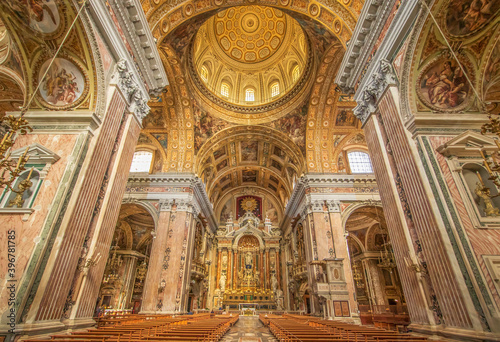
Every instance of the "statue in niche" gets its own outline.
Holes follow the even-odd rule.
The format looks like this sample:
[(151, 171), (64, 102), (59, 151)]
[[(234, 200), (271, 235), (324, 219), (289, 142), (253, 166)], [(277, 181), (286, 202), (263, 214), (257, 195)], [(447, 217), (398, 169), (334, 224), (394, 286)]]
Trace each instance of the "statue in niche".
[(275, 273), (273, 273), (271, 279), (271, 284), (273, 292), (276, 293), (278, 285), (278, 283)]
[(222, 258), (222, 269), (226, 269), (227, 267), (228, 262), (228, 258), (227, 255), (223, 255)]
[(253, 260), (252, 253), (248, 252), (247, 252), (245, 256), (245, 265), (247, 269), (251, 269), (253, 264)]
[(485, 207), (484, 212), (486, 216), (500, 216), (500, 210), (499, 208), (495, 208), (492, 201), (490, 197), (490, 189), (485, 187), (481, 184), (478, 182), (476, 187), (474, 191), (475, 191), (475, 193), (479, 198), (483, 199)]
[(220, 278), (219, 284), (221, 292), (224, 292), (225, 291), (226, 281), (226, 275), (223, 273)]

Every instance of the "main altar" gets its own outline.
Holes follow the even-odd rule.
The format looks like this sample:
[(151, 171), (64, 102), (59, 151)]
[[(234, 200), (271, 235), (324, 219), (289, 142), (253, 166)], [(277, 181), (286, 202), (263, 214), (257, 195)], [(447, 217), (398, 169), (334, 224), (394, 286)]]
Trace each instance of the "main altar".
[(255, 304), (264, 309), (275, 309), (281, 306), (280, 301), (282, 297), (280, 267), (279, 269), (280, 257), (280, 230), (272, 229), (269, 222), (263, 222), (251, 212), (247, 211), (234, 225), (230, 220), (224, 228), (217, 231), (218, 249), (218, 271), (216, 295), (214, 299), (219, 306), (237, 309), (241, 304), (250, 303)]

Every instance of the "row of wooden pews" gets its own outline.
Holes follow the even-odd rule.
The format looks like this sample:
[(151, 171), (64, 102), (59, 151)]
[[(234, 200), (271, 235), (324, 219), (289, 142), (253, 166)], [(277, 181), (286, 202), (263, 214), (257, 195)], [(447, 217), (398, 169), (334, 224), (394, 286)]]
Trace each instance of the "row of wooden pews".
[(285, 315), (281, 316), (267, 315), (260, 315), (260, 319), (263, 324), (268, 326), (273, 334), (279, 341), (324, 342), (332, 341), (339, 342), (391, 342), (395, 341), (414, 342), (420, 342), (427, 341), (427, 337), (420, 337), (408, 334), (402, 334), (395, 331), (346, 323), (337, 321), (333, 321), (323, 320), (315, 317), (296, 315)]
[(159, 342), (163, 341), (168, 342), (202, 341), (211, 342), (219, 341), (222, 337), (238, 320), (238, 315), (215, 315), (207, 314), (174, 316), (143, 316), (141, 321), (139, 317), (131, 317), (120, 320), (120, 324), (108, 324), (97, 328), (74, 332), (70, 334), (58, 335), (53, 335), (48, 339), (37, 339), (29, 340), (29, 342), (145, 342), (149, 341)]

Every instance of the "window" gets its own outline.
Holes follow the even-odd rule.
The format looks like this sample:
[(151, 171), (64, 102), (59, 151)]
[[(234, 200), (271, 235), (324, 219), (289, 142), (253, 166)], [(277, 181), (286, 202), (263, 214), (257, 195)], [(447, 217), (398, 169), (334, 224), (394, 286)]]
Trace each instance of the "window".
[(355, 151), (357, 152), (349, 152), (347, 156), (348, 156), (348, 159), (350, 167), (352, 173), (373, 173), (373, 171), (369, 155), (367, 153), (363, 152)]
[(137, 151), (139, 152), (135, 152), (133, 158), (130, 170), (130, 172), (145, 172), (149, 173), (153, 156), (153, 152), (143, 151)]
[(29, 186), (22, 194), (22, 195), (12, 191), (6, 190), (1, 198), (2, 208), (23, 209), (31, 208), (40, 187), (41, 183), (39, 171), (35, 167), (31, 168), (27, 167), (26, 166), (27, 170), (21, 173), (21, 174), (15, 182), (13, 188), (17, 190), (24, 185)]
[(206, 67), (204, 66), (202, 66), (201, 70), (200, 75), (203, 81), (206, 82), (208, 81), (208, 71)]
[(245, 100), (249, 102), (255, 101), (255, 94), (253, 89), (249, 88), (245, 90)]
[(221, 86), (221, 95), (225, 97), (229, 97), (229, 85), (226, 83), (222, 83)]
[(298, 79), (300, 75), (300, 69), (298, 65), (296, 66), (295, 66), (292, 72), (292, 78), (293, 82), (296, 82)]
[(279, 87), (279, 83), (277, 82), (271, 85), (271, 97), (275, 97), (275, 96), (279, 95), (280, 92)]

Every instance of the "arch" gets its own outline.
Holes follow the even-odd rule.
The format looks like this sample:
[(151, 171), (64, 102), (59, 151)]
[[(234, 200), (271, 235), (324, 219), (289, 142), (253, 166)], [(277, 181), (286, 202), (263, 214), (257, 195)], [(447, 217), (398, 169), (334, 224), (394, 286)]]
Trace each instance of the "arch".
[[(156, 231), (158, 228), (158, 224), (159, 216), (158, 211), (152, 203), (146, 201), (130, 199), (124, 198), (122, 201), (122, 208), (119, 210), (121, 211), (123, 207), (129, 206), (133, 206), (134, 205), (141, 208), (145, 210), (150, 214), (153, 219), (154, 223), (154, 230)], [(119, 218), (120, 220), (121, 216), (120, 214)]]
[(262, 249), (265, 245), (261, 235), (263, 233), (259, 230), (254, 228), (249, 228), (243, 229), (239, 228), (234, 234), (235, 238), (234, 238), (232, 246), (233, 249), (237, 249), (239, 244), (240, 239), (250, 233), (253, 236), (257, 238)]
[[(115, 232), (117, 228), (118, 229), (122, 229), (125, 233), (126, 239), (126, 248), (129, 249), (129, 250), (133, 248), (133, 234), (132, 230), (130, 226), (127, 222), (123, 221), (118, 221), (119, 225), (116, 227), (115, 228)], [(110, 244), (113, 245), (113, 242)]]
[(357, 202), (350, 205), (344, 210), (343, 210), (341, 214), (342, 220), (342, 226), (344, 230), (345, 233), (346, 231), (346, 225), (348, 220), (354, 212), (355, 212), (360, 209), (364, 208), (368, 208), (370, 207), (375, 208), (378, 210), (383, 210), (383, 208), (381, 202), (369, 201), (371, 202)]

